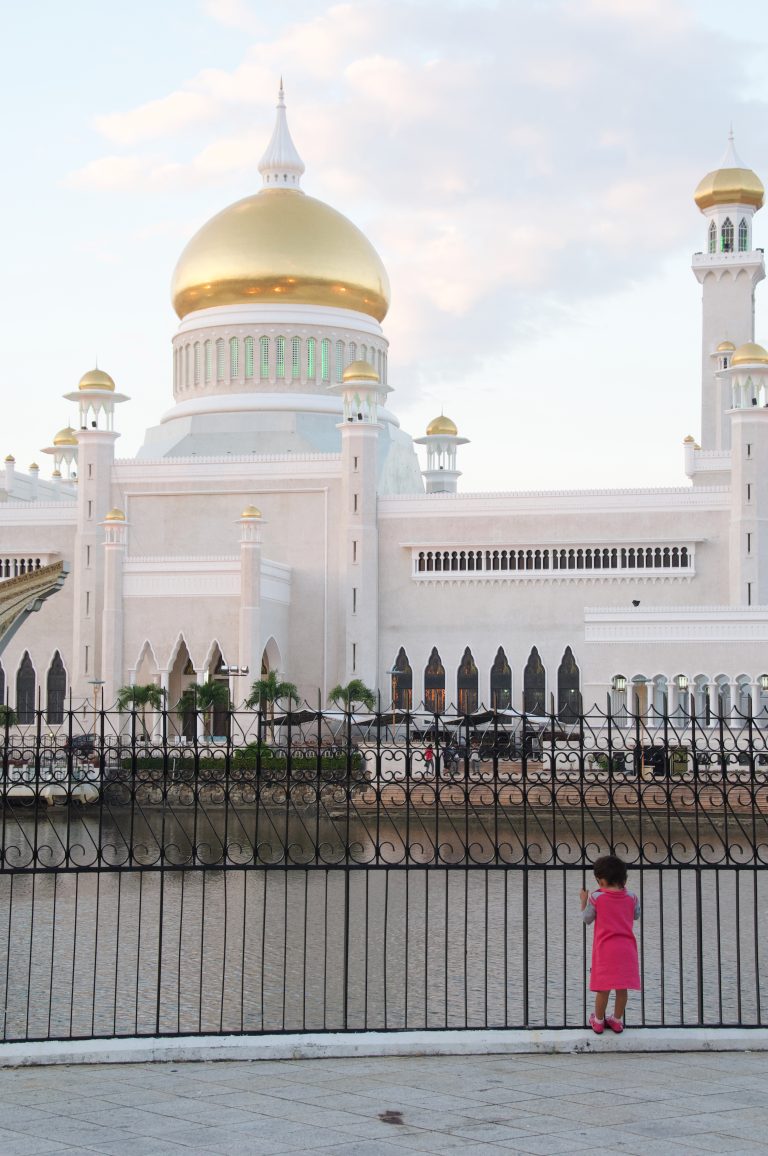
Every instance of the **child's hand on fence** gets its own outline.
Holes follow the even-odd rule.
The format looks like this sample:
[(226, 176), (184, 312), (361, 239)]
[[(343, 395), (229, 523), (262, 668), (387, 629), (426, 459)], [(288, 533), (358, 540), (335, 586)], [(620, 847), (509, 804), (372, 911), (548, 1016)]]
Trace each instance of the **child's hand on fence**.
[(587, 890), (582, 888), (579, 893), (580, 901), (581, 905), (581, 909), (584, 910), (588, 901), (589, 897), (589, 893)]

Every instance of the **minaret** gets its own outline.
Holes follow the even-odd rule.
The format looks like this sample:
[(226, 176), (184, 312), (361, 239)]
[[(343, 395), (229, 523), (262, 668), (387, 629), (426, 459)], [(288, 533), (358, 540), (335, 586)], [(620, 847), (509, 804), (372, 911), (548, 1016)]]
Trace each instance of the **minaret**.
[(458, 429), (451, 419), (441, 414), (429, 423), (425, 436), (414, 440), (415, 444), (425, 445), (427, 449), (427, 469), (422, 471), (427, 493), (456, 493), (458, 480), (462, 473), (456, 467), (456, 450), (459, 445), (468, 444), (469, 439), (458, 436)]
[(693, 273), (702, 286), (702, 417), (701, 444), (704, 451), (728, 450), (730, 443), (730, 426), (724, 415), (730, 404), (726, 385), (715, 375), (723, 368), (721, 342), (737, 346), (754, 341), (754, 294), (756, 285), (765, 277), (763, 252), (752, 248), (752, 221), (754, 214), (763, 205), (764, 191), (761, 181), (737, 156), (731, 131), (725, 155), (718, 168), (707, 174), (698, 185), (694, 198), (706, 221), (706, 249), (694, 255), (692, 265)]
[(123, 604), (123, 584), (124, 562), (127, 543), (127, 524), (124, 512), (118, 508), (112, 508), (100, 523), (104, 533), (103, 551), (104, 555), (103, 606), (102, 617), (102, 647), (100, 677), (103, 682), (103, 700), (106, 707), (114, 703), (118, 691), (123, 684), (123, 627), (124, 623)]
[(728, 367), (720, 372), (719, 378), (729, 400), (727, 415), (731, 432), (731, 514), (729, 560), (730, 602), (736, 605), (768, 605), (768, 435), (768, 352), (761, 346), (751, 342), (738, 347), (731, 356)]
[(343, 397), (343, 420), (341, 424), (342, 516), (347, 530), (341, 536), (343, 554), (345, 646), (343, 682), (358, 678), (373, 689), (378, 685), (378, 539), (377, 512), (378, 438), (382, 427), (378, 421), (378, 407), (390, 390), (382, 384), (374, 367), (365, 361), (357, 360), (344, 369), (341, 383), (331, 386), (330, 391)]
[[(66, 399), (78, 403), (80, 428), (76, 431), (78, 474), (77, 499), (78, 507), (74, 562), (73, 664), (72, 687), (74, 698), (92, 700), (94, 683), (103, 680), (102, 626), (104, 603), (104, 575), (103, 524), (112, 505), (111, 497), (114, 444), (119, 435), (113, 428), (115, 404), (127, 400), (127, 396), (116, 392), (114, 380), (102, 370), (95, 369), (82, 376), (77, 390), (65, 395)], [(104, 698), (105, 706), (113, 705)]]

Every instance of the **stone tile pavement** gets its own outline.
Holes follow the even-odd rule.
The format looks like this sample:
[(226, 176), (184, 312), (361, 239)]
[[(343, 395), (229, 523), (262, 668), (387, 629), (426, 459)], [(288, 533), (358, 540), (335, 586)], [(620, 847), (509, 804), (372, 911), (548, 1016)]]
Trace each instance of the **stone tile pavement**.
[(403, 1156), (411, 1152), (482, 1156), (495, 1152), (546, 1156), (573, 1153), (681, 1156), (708, 1153), (768, 1153), (768, 1053), (624, 1054), (377, 1058), (51, 1066), (0, 1070), (0, 1156), (93, 1156), (278, 1156), (282, 1153), (316, 1152), (334, 1156)]

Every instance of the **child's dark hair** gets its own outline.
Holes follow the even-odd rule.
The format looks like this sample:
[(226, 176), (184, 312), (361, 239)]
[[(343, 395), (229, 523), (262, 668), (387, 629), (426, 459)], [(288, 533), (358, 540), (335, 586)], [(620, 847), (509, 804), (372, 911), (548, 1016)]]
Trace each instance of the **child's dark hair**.
[(626, 863), (615, 855), (608, 855), (600, 858), (594, 863), (593, 871), (596, 879), (601, 880), (610, 885), (625, 887), (628, 873)]

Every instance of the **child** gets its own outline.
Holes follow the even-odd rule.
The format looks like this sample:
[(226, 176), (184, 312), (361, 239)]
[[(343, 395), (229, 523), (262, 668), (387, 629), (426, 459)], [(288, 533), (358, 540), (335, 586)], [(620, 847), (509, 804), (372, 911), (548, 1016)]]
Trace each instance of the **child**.
[[(606, 1025), (617, 1034), (624, 1030), (623, 1017), (627, 1001), (628, 989), (641, 990), (637, 945), (633, 930), (633, 921), (640, 918), (640, 903), (638, 897), (625, 889), (627, 874), (626, 864), (617, 856), (609, 855), (596, 860), (593, 869), (599, 888), (590, 895), (584, 888), (580, 892), (582, 916), (585, 923), (595, 923), (590, 980), (590, 990), (595, 992), (595, 1008), (588, 1021), (595, 1034), (602, 1034)], [(607, 1018), (605, 1014), (611, 989), (615, 991), (614, 1015)]]

